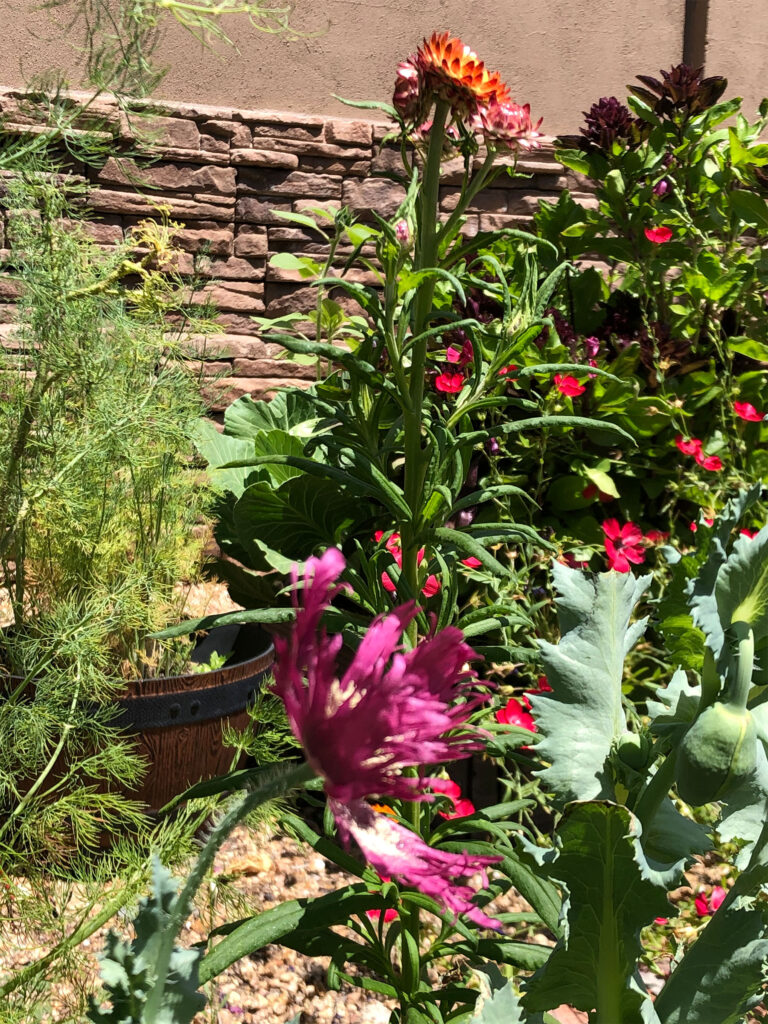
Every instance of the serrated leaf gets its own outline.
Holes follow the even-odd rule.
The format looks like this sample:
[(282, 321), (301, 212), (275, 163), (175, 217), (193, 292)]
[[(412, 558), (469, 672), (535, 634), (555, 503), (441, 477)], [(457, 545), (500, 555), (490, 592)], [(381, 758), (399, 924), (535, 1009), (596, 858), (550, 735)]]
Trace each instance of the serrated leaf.
[(208, 475), (213, 487), (220, 491), (228, 491), (239, 497), (249, 482), (254, 482), (254, 478), (264, 475), (264, 471), (242, 466), (235, 468), (219, 469), (227, 463), (245, 461), (253, 452), (253, 440), (234, 437), (221, 433), (210, 420), (197, 422), (193, 431), (193, 440), (197, 449), (208, 463)]
[(503, 988), (499, 989), (483, 1000), (478, 1010), (471, 1019), (472, 1024), (524, 1024), (522, 1006), (510, 981)]
[(580, 1010), (596, 1011), (596, 1019), (631, 1024), (644, 1024), (644, 1004), (648, 999), (632, 981), (637, 961), (643, 950), (638, 937), (641, 927), (668, 911), (665, 885), (650, 872), (639, 841), (639, 823), (625, 807), (605, 802), (572, 803), (566, 810), (556, 831), (556, 847), (545, 856), (545, 871), (564, 885), (569, 895), (566, 930), (545, 965), (527, 983), (523, 1003), (525, 1011), (545, 1011), (566, 1003)]
[(607, 763), (612, 746), (626, 729), (621, 690), (625, 656), (644, 631), (646, 619), (629, 625), (634, 606), (650, 584), (651, 576), (636, 579), (632, 575), (613, 572), (589, 575), (553, 562), (553, 573), (561, 631), (560, 644), (537, 641), (542, 653), (543, 669), (554, 692), (531, 697), (533, 712), (541, 737), (534, 750), (550, 766), (538, 773), (560, 805), (575, 800), (613, 797), (613, 790)]

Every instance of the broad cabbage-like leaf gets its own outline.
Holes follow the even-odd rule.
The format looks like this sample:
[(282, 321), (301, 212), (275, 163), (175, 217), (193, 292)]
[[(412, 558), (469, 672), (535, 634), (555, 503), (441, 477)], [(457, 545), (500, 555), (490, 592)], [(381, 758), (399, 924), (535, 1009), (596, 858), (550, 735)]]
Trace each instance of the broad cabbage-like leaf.
[(627, 653), (645, 630), (646, 619), (630, 624), (630, 619), (635, 605), (650, 583), (651, 576), (637, 579), (630, 574), (612, 572), (596, 575), (587, 575), (555, 562), (553, 568), (561, 633), (559, 645), (539, 640), (544, 668), (553, 693), (532, 697), (532, 706), (541, 738), (535, 748), (537, 755), (550, 764), (539, 774), (559, 802), (613, 797), (613, 788), (607, 765), (611, 747), (626, 729), (621, 690), (624, 660)]
[(576, 802), (567, 807), (555, 834), (555, 847), (543, 856), (543, 870), (563, 885), (568, 895), (564, 933), (546, 964), (528, 981), (522, 1003), (527, 1011), (545, 1011), (566, 1003), (580, 1010), (597, 1011), (596, 1019), (631, 1024), (647, 1024), (655, 1019), (650, 1001), (636, 978), (636, 964), (643, 951), (639, 939), (640, 929), (668, 911), (666, 893), (669, 877), (650, 868), (639, 841), (640, 827), (636, 818), (623, 806), (607, 802)]

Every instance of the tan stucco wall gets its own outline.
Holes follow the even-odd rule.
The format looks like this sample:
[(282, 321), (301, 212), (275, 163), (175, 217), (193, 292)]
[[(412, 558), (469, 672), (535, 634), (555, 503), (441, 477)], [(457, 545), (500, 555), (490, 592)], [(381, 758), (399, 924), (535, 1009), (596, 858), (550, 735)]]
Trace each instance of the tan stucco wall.
[[(518, 0), (296, 0), (294, 22), (300, 28), (322, 34), (294, 42), (257, 33), (242, 19), (228, 19), (226, 27), (241, 52), (205, 53), (197, 42), (175, 26), (166, 34), (161, 57), (172, 68), (158, 95), (167, 99), (229, 105), (242, 108), (285, 110), (348, 116), (351, 112), (331, 98), (334, 93), (357, 99), (390, 100), (396, 63), (415, 49), (423, 35), (448, 28), (474, 49), (491, 67), (500, 70), (518, 102), (530, 102), (534, 116), (544, 116), (544, 128), (549, 134), (576, 129), (584, 109), (602, 95), (625, 95), (625, 86), (636, 73), (653, 73), (681, 60), (685, 0)], [(21, 85), (31, 73), (73, 62), (60, 33), (52, 26), (51, 15), (37, 11), (32, 0), (5, 0), (0, 38), (0, 85)], [(756, 12), (767, 0), (752, 0)]]
[(725, 74), (730, 81), (726, 96), (740, 95), (744, 98), (744, 114), (753, 120), (759, 101), (768, 94), (768, 0), (710, 0), (706, 61), (707, 71), (712, 74), (719, 73)]

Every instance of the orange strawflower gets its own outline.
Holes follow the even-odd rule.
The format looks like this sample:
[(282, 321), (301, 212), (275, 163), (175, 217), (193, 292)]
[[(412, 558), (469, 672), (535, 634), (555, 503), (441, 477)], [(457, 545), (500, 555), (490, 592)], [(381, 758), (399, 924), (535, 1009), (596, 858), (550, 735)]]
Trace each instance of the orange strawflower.
[(455, 113), (462, 115), (473, 113), (492, 102), (503, 103), (510, 99), (509, 89), (502, 80), (498, 72), (490, 72), (474, 52), (459, 39), (445, 32), (435, 33), (419, 47), (416, 59), (429, 89), (451, 105)]

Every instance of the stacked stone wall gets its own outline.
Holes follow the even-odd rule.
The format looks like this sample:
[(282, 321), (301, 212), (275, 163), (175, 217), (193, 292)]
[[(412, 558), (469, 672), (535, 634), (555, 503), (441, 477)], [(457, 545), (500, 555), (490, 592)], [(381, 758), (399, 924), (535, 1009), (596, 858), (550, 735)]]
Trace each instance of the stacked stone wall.
[[(277, 346), (264, 342), (253, 316), (270, 317), (313, 308), (317, 292), (296, 272), (269, 265), (272, 257), (281, 252), (321, 257), (326, 247), (317, 233), (278, 217), (280, 211), (303, 212), (318, 205), (331, 211), (347, 205), (361, 222), (372, 221), (371, 212), (393, 216), (404, 194), (402, 186), (385, 176), (401, 169), (399, 150), (383, 143), (388, 127), (378, 122), (256, 110), (238, 110), (195, 104), (142, 105), (135, 119), (104, 99), (89, 109), (110, 127), (117, 150), (135, 149), (138, 132), (152, 161), (111, 155), (100, 168), (73, 166), (73, 173), (90, 183), (91, 232), (100, 245), (113, 246), (144, 218), (157, 215), (158, 206), (166, 207), (171, 218), (182, 225), (176, 238), (182, 252), (177, 268), (184, 275), (202, 274), (206, 282), (193, 301), (210, 300), (218, 310), (221, 334), (206, 338), (199, 351), (204, 373), (213, 379), (214, 403), (219, 406), (242, 394), (263, 397), (288, 380), (309, 379), (311, 368), (279, 359)], [(505, 227), (526, 228), (540, 198), (555, 199), (566, 186), (587, 200), (584, 184), (555, 161), (551, 144), (546, 142), (539, 151), (521, 157), (517, 168), (531, 176), (523, 178), (501, 174), (468, 211), (465, 234)], [(5, 130), (27, 135), (37, 128), (21, 93), (0, 89), (0, 108), (5, 118)], [(440, 190), (440, 207), (446, 213), (455, 208), (461, 177), (459, 165), (449, 167)], [(13, 319), (16, 286), (12, 280), (0, 278), (0, 299), (6, 337)], [(88, 99), (74, 92), (68, 96), (75, 107)], [(373, 276), (355, 270), (356, 280), (373, 281)], [(351, 250), (339, 247), (339, 266)]]

